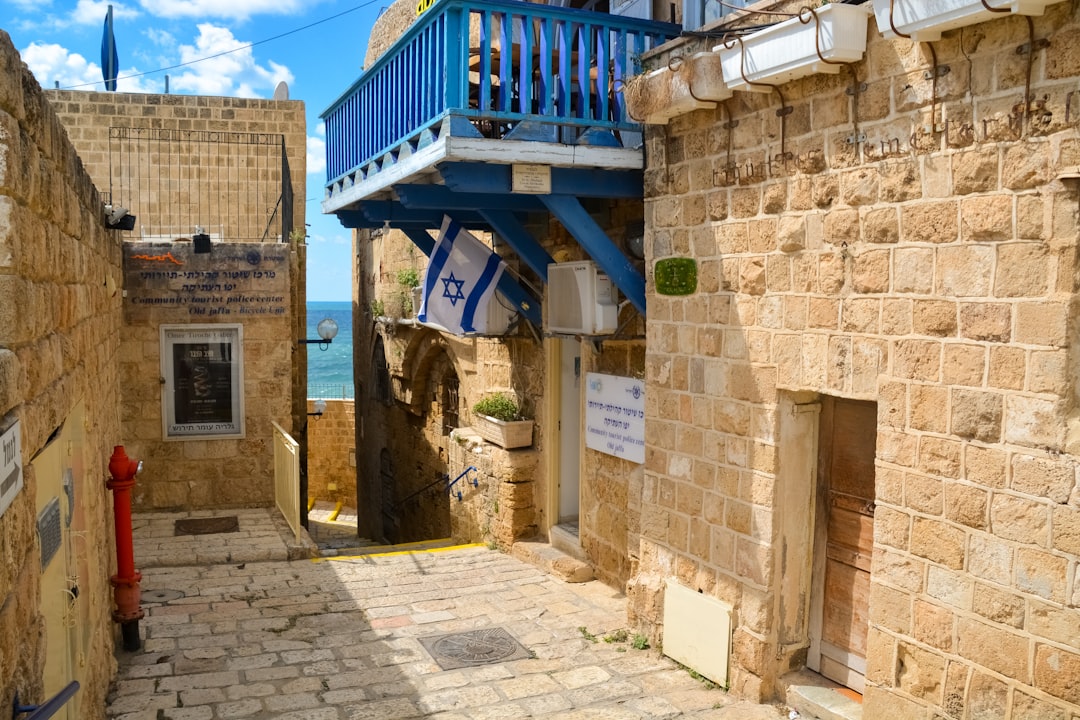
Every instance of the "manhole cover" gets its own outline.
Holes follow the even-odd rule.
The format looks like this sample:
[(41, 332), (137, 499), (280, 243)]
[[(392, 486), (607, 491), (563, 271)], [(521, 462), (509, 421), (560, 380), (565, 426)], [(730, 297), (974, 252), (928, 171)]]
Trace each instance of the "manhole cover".
[(159, 590), (143, 590), (140, 595), (142, 601), (159, 603), (164, 602), (169, 602), (184, 597), (184, 593), (176, 590), (161, 589)]
[(175, 535), (198, 535), (238, 532), (238, 516), (224, 516), (220, 517), (194, 518), (180, 519), (175, 521)]
[(505, 630), (501, 628), (488, 628), (473, 631), (436, 636), (419, 639), (422, 645), (443, 670), (448, 670), (478, 665), (529, 658), (531, 654)]

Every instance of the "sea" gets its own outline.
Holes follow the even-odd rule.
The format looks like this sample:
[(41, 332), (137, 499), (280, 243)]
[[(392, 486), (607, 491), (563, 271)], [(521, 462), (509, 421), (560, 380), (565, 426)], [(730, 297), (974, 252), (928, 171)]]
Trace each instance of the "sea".
[(308, 344), (308, 398), (354, 399), (352, 327), (352, 301), (330, 302), (307, 302), (307, 338), (318, 338), (317, 325), (324, 318), (332, 318), (338, 324), (338, 334), (324, 351), (316, 344)]

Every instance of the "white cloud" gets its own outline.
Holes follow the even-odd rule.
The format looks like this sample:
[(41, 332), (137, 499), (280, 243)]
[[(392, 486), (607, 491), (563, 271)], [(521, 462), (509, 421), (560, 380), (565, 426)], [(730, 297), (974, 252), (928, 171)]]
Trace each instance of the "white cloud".
[(308, 244), (335, 245), (351, 245), (351, 236), (338, 233), (333, 234), (329, 237), (316, 233), (308, 234), (307, 240)]
[(156, 45), (163, 48), (170, 49), (175, 47), (177, 43), (175, 37), (165, 30), (160, 30), (152, 27), (146, 29), (144, 33), (149, 40)]
[(189, 17), (194, 18), (225, 18), (243, 20), (257, 14), (274, 14), (283, 15), (300, 13), (306, 9), (306, 4), (301, 0), (229, 0), (225, 2), (218, 0), (139, 0), (144, 10), (156, 16), (171, 18)]
[(293, 74), (287, 67), (271, 62), (264, 68), (255, 61), (251, 47), (243, 47), (248, 44), (235, 38), (229, 29), (208, 23), (198, 24), (199, 33), (194, 45), (179, 45), (180, 62), (188, 63), (232, 50), (229, 54), (204, 60), (188, 67), (171, 80), (171, 88), (177, 91), (197, 94), (248, 97), (266, 97), (272, 95), (274, 88), (279, 81), (292, 82), (294, 78)]
[(308, 136), (306, 145), (307, 155), (307, 174), (320, 174), (324, 173), (326, 168), (325, 157), (325, 141), (318, 137)]
[[(62, 88), (82, 86), (82, 89), (104, 90), (101, 68), (98, 64), (89, 61), (79, 54), (71, 52), (58, 44), (32, 43), (20, 52), (23, 59), (42, 87), (51, 89), (57, 81)], [(117, 90), (124, 92), (157, 92), (156, 86), (145, 78), (125, 78), (125, 76), (139, 73), (136, 67), (119, 71)]]
[(70, 17), (72, 22), (76, 24), (89, 25), (104, 24), (108, 6), (112, 3), (114, 20), (121, 19), (131, 19), (139, 17), (140, 13), (137, 9), (109, 0), (78, 0), (77, 4)]

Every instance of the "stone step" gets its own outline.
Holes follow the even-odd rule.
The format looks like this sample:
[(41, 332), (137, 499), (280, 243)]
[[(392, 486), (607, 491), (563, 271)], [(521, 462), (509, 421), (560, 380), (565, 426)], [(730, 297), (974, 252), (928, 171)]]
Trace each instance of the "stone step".
[(513, 544), (510, 552), (511, 556), (535, 566), (554, 576), (559, 578), (568, 583), (579, 583), (591, 581), (594, 577), (593, 571), (590, 565), (574, 557), (543, 541), (520, 541)]
[(361, 541), (355, 546), (336, 549), (327, 549), (320, 552), (323, 557), (332, 557), (343, 558), (347, 557), (414, 553), (433, 552), (462, 547), (470, 547), (474, 545), (465, 545), (455, 544), (452, 538), (435, 539), (397, 544), (379, 544), (365, 540)]
[(786, 675), (780, 679), (787, 705), (798, 712), (800, 720), (863, 720), (861, 695), (837, 684), (810, 670), (803, 670)]

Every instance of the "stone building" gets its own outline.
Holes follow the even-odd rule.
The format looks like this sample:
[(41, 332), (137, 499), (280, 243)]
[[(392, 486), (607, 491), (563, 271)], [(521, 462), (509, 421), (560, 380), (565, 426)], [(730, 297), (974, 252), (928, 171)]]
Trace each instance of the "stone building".
[[(601, 578), (628, 591), (631, 625), (678, 653), (686, 618), (708, 630), (706, 649), (690, 647), (684, 661), (750, 699), (780, 698), (814, 671), (862, 694), (868, 718), (1072, 718), (1080, 713), (1080, 490), (1076, 468), (1076, 266), (1080, 171), (1076, 110), (1080, 22), (1075, 3), (1037, 3), (1032, 17), (993, 11), (976, 1), (943, 29), (903, 30), (904, 12), (935, 5), (896, 1), (891, 25), (887, 3), (835, 3), (829, 12), (764, 1), (753, 6), (787, 16), (730, 16), (644, 55), (651, 84), (633, 115), (646, 120), (643, 214), (647, 316), (638, 330), (580, 345), (579, 369), (645, 379), (645, 461), (639, 465), (592, 450), (556, 416), (569, 404), (584, 405), (584, 388), (559, 401), (562, 352), (577, 339), (519, 333), (500, 339), (457, 339), (415, 326), (404, 303), (388, 311), (403, 270), (422, 271), (425, 260), (395, 231), (363, 230), (356, 235), (359, 446), (369, 448), (358, 479), (376, 530), (396, 463), (420, 449), (446, 465), (422, 467), (419, 480), (481, 467), (479, 485), (446, 502), (454, 534), (520, 548), (532, 534), (558, 541), (559, 481), (576, 478), (581, 554)], [(835, 65), (810, 59), (807, 73), (757, 81), (735, 75), (727, 99), (693, 91), (696, 68), (718, 75), (720, 57), (771, 25), (808, 28), (810, 53), (822, 50), (819, 21), (838, 7), (862, 13), (866, 29), (845, 33), (861, 50)], [(439, 416), (466, 420), (471, 403), (488, 389), (511, 389), (533, 409), (537, 422), (532, 449), (501, 451), (460, 432), (450, 436)], [(555, 222), (534, 216), (532, 235), (560, 263), (586, 256)], [(599, 222), (626, 249), (637, 214), (630, 200)], [(332, 195), (378, 176), (375, 167), (331, 182)], [(524, 255), (496, 234), (493, 246), (522, 269)], [(558, 470), (571, 445), (581, 452), (573, 474)], [(456, 407), (443, 390), (449, 367), (458, 383)]]
[[(138, 511), (271, 505), (273, 501), (273, 421), (302, 439), (307, 417), (306, 347), (295, 342), (306, 334), (305, 247), (288, 236), (294, 228), (304, 228), (306, 140), (304, 105), (301, 101), (49, 90), (45, 91), (104, 200), (128, 208), (136, 227), (124, 233), (124, 318), (120, 355), (124, 439), (130, 452), (150, 460), (132, 498)], [(218, 325), (242, 326), (242, 427), (203, 442), (177, 440), (185, 435), (168, 433), (163, 420), (162, 381), (167, 379), (162, 354), (161, 326)], [(200, 228), (210, 239), (209, 252), (197, 252), (192, 239)]]
[[(0, 507), (0, 635), (0, 703), (41, 704), (75, 679), (82, 686), (64, 708), (71, 718), (101, 718), (115, 663), (110, 576), (115, 570), (111, 501), (105, 483), (114, 446), (123, 445), (147, 466), (136, 482), (137, 509), (266, 506), (273, 502), (272, 420), (302, 437), (306, 415), (306, 364), (296, 342), (304, 333), (303, 247), (289, 237), (304, 221), (304, 173), (291, 180), (287, 168), (304, 168), (304, 109), (300, 102), (42, 91), (5, 34), (0, 32), (0, 345), (0, 436), (4, 452)], [(221, 177), (246, 173), (245, 184), (272, 188), (268, 216), (263, 199), (246, 201)], [(123, 214), (139, 223), (126, 230)]]

